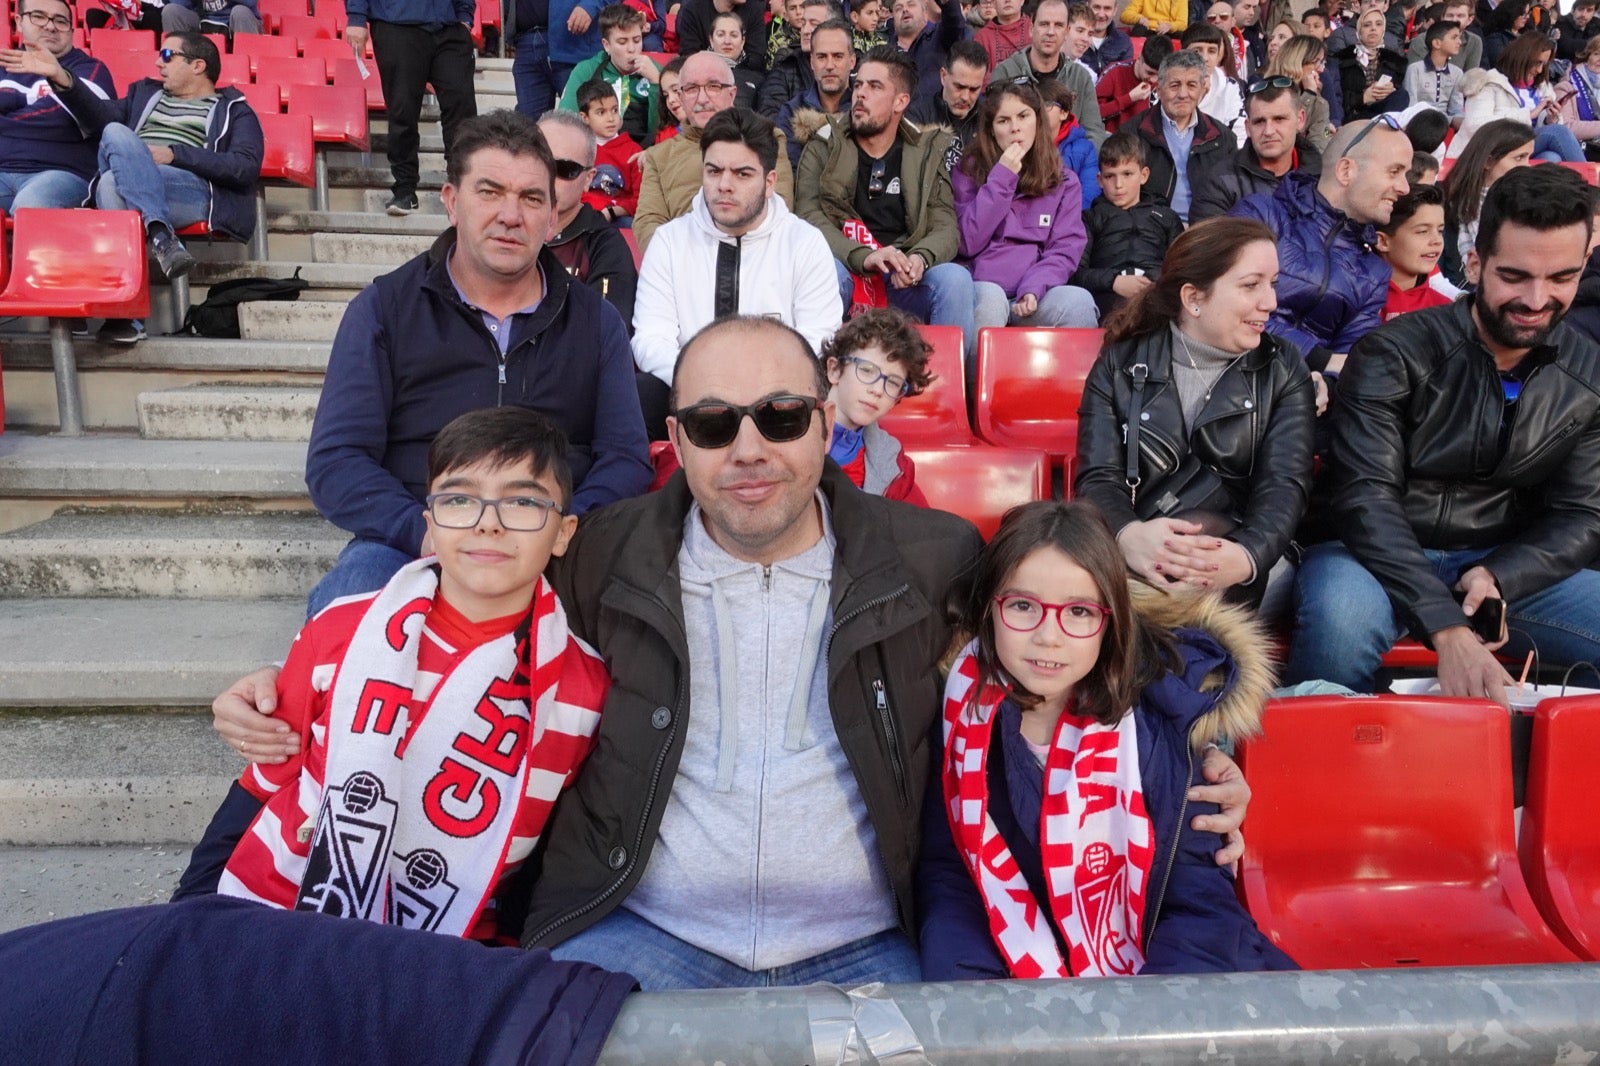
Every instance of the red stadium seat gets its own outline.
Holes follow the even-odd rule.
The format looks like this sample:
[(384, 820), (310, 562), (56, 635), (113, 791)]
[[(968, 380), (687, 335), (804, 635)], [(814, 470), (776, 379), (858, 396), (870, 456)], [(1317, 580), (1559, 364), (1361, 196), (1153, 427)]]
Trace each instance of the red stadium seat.
[(298, 42), (293, 37), (272, 36), (257, 34), (239, 34), (235, 39), (232, 55), (246, 57), (249, 61), (253, 77), (258, 60), (264, 57), (289, 58), (297, 58), (299, 54)]
[(221, 58), (220, 74), (216, 83), (217, 87), (236, 87), (251, 83), (253, 75), (250, 58), (244, 55), (224, 54)]
[(1584, 161), (1563, 161), (1559, 165), (1577, 172), (1591, 185), (1600, 185), (1600, 163)]
[(986, 539), (993, 535), (1007, 510), (1019, 504), (1050, 497), (1050, 458), (1042, 452), (980, 446), (906, 450), (915, 465), (915, 483), (932, 506), (962, 516), (972, 522)]
[(149, 59), (157, 50), (157, 37), (154, 31), (147, 30), (117, 29), (108, 27), (89, 31), (88, 36), (88, 49), (92, 55), (99, 57), (105, 52), (139, 52)]
[(1250, 845), (1241, 865), (1242, 894), (1255, 921), (1274, 942), (1307, 969), (1510, 964), (1573, 961), (1573, 955), (1541, 919), (1518, 867), (1513, 828), (1509, 714), (1492, 701), (1387, 695), (1375, 697), (1309, 697), (1272, 701), (1265, 710), (1263, 736), (1241, 747), (1241, 760), (1254, 794), (1244, 830)]
[(275, 84), (285, 88), (291, 85), (327, 85), (328, 81), (326, 61), (314, 58), (295, 58), (264, 56), (255, 61), (253, 80), (259, 84)]
[(620, 227), (619, 231), (622, 235), (631, 252), (636, 272), (642, 264), (642, 251), (631, 227)]
[(143, 79), (157, 76), (155, 54), (152, 50), (144, 52), (130, 52), (112, 51), (96, 56), (108, 69), (119, 97), (126, 96), (130, 85)]
[(268, 257), (265, 183), (274, 182), (312, 189), (316, 182), (316, 157), (311, 118), (305, 115), (258, 115), (263, 130), (264, 152), (256, 195), (256, 222), (248, 258), (265, 261)]
[(323, 85), (289, 85), (286, 90), (286, 110), (291, 114), (304, 114), (312, 118), (313, 136), (318, 145), (315, 174), (313, 210), (328, 211), (329, 199), (329, 185), (327, 155), (324, 146), (337, 145), (365, 152), (370, 148), (367, 101), (364, 92), (358, 88)]
[(317, 38), (338, 39), (347, 21), (341, 12), (338, 16), (302, 15), (285, 15), (280, 18), (278, 31), (281, 35), (294, 37), (302, 42)]
[(1595, 825), (1594, 769), (1600, 757), (1600, 697), (1574, 697), (1543, 700), (1535, 709), (1532, 754), (1518, 849), (1531, 895), (1550, 926), (1572, 950), (1587, 960), (1600, 961), (1600, 834)]
[[(315, 38), (301, 43), (301, 55), (308, 58), (321, 58), (328, 62), (331, 70), (334, 62), (340, 60), (354, 60), (355, 54), (350, 44), (343, 39)], [(371, 68), (371, 50), (369, 42), (364, 54)], [(372, 70), (373, 78), (378, 78), (375, 66)]]
[(1103, 331), (1097, 329), (987, 328), (980, 331), (978, 346), (978, 395), (976, 405), (977, 434), (996, 446), (1042, 450), (1057, 458), (1076, 454), (1077, 416), (1085, 379), (1099, 352)]
[(281, 31), (281, 20), (285, 15), (303, 16), (309, 14), (308, 0), (258, 0), (258, 9), (265, 28), (270, 33), (277, 33)]
[(919, 331), (932, 347), (928, 367), (935, 379), (921, 394), (904, 398), (882, 418), (880, 423), (885, 430), (899, 439), (904, 446), (927, 448), (972, 445), (978, 443), (970, 428), (967, 411), (966, 388), (962, 356), (963, 338), (958, 326), (918, 326)]
[(259, 115), (280, 113), (283, 109), (283, 91), (278, 84), (259, 84), (247, 83), (236, 83), (233, 87), (239, 90), (252, 109)]
[(50, 319), (51, 354), (55, 370), (61, 431), (64, 435), (82, 434), (83, 425), (72, 336), (72, 320), (92, 317), (144, 318), (150, 311), (149, 277), (146, 267), (144, 227), (138, 212), (70, 209), (23, 209), (14, 215), (12, 263), (9, 280), (0, 296), (0, 317), (44, 317)]
[(373, 61), (367, 61), (368, 77), (362, 78), (359, 67), (355, 59), (347, 54), (344, 58), (328, 60), (328, 67), (334, 86), (361, 88), (365, 93), (367, 109), (371, 111), (383, 111), (386, 107), (382, 91), (381, 81)]

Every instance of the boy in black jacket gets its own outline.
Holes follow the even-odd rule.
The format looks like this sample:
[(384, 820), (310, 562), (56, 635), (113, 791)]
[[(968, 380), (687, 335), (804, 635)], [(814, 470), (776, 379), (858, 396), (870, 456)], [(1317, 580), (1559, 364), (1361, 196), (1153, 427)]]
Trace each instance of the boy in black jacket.
[(1090, 237), (1071, 282), (1091, 291), (1102, 321), (1126, 300), (1143, 292), (1160, 274), (1167, 249), (1184, 229), (1184, 223), (1165, 199), (1144, 193), (1144, 183), (1151, 178), (1142, 141), (1127, 130), (1108, 137), (1099, 154), (1101, 192), (1083, 215), (1083, 224)]
[(1168, 247), (1184, 231), (1181, 219), (1165, 200), (1142, 192), (1150, 173), (1143, 143), (1134, 133), (1125, 131), (1110, 136), (1099, 149), (1101, 192), (1083, 216), (1089, 240), (1072, 283), (1092, 292), (1103, 319), (1128, 299), (1147, 288), (1158, 275)]

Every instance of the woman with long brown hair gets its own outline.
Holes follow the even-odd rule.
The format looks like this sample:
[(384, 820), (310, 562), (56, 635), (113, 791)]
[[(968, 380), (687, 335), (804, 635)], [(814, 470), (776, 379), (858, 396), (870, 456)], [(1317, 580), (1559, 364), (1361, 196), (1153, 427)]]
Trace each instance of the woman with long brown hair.
[(1194, 225), (1169, 248), (1158, 279), (1110, 318), (1101, 355), (1088, 376), (1079, 413), (1075, 496), (1094, 503), (1107, 516), (1129, 569), (1159, 586), (1180, 585), (1217, 590), (1276, 613), (1292, 578), (1291, 539), (1306, 507), (1311, 481), (1316, 396), (1309, 372), (1294, 345), (1265, 332), (1276, 300), (1277, 254), (1272, 231), (1255, 220), (1220, 218)]
[(1064, 169), (1045, 120), (1043, 101), (1034, 87), (1000, 82), (989, 87), (980, 104), (976, 135), (950, 179), (960, 236), (960, 261), (971, 271), (976, 285), (976, 326), (1028, 325), (1091, 328), (1099, 321), (1096, 305), (1088, 291), (1068, 284), (1088, 241), (1082, 218), (1082, 193), (1077, 175)]

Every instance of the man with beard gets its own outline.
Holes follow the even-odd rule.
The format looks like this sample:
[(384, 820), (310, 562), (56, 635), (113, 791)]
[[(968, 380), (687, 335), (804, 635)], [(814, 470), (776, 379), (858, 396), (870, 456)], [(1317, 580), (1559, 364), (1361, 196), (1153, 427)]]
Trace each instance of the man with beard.
[[(1443, 694), (1508, 701), (1510, 678), (1492, 652), (1503, 646), (1520, 658), (1532, 644), (1546, 666), (1596, 661), (1600, 654), (1600, 573), (1585, 569), (1600, 547), (1600, 392), (1600, 348), (1562, 323), (1583, 271), (1591, 233), (1592, 192), (1576, 174), (1553, 166), (1515, 170), (1492, 186), (1482, 209), (1479, 242), (1469, 265), (1480, 276), (1477, 292), (1450, 305), (1399, 317), (1355, 345), (1341, 381), (1333, 424), (1331, 519), (1345, 539), (1310, 548), (1297, 580), (1297, 617), (1286, 682), (1322, 679), (1371, 693), (1381, 656), (1406, 630), (1436, 648)], [(1493, 617), (1503, 608), (1508, 628), (1477, 626), (1473, 616)]]
[[(914, 98), (925, 98), (937, 95), (944, 62), (952, 47), (966, 39), (966, 22), (959, 0), (943, 0), (932, 5), (925, 0), (894, 0), (892, 11), (894, 34), (891, 44), (909, 55), (917, 66), (919, 78)], [(988, 68), (988, 54), (984, 51), (982, 64), (985, 72)], [(929, 18), (936, 7), (938, 12), (937, 22)]]
[[(816, 349), (839, 327), (843, 310), (831, 266), (832, 255), (820, 231), (791, 212), (776, 193), (778, 142), (772, 122), (754, 111), (736, 107), (713, 116), (701, 134), (702, 186), (687, 214), (659, 228), (643, 260), (635, 309), (633, 347), (645, 424), (653, 439), (664, 439), (673, 367), (681, 347), (711, 320), (732, 314), (770, 317), (790, 325)], [(845, 56), (850, 56), (849, 33), (838, 35)], [(832, 47), (820, 29), (813, 44)]]
[[(812, 32), (809, 57), (813, 78), (813, 84), (787, 100), (779, 111), (775, 121), (788, 140), (788, 156), (791, 166), (796, 166), (805, 140), (824, 120), (823, 116), (839, 114), (848, 101), (850, 81), (855, 59), (850, 25), (841, 19), (830, 19)], [(802, 135), (797, 138), (796, 127), (801, 129)]]
[(952, 171), (959, 161), (965, 146), (976, 137), (977, 105), (988, 77), (988, 56), (981, 46), (972, 41), (957, 41), (950, 49), (948, 57), (940, 71), (940, 89), (934, 96), (915, 101), (907, 113), (907, 118), (918, 125), (941, 127), (951, 135), (951, 147), (946, 156), (946, 172)]

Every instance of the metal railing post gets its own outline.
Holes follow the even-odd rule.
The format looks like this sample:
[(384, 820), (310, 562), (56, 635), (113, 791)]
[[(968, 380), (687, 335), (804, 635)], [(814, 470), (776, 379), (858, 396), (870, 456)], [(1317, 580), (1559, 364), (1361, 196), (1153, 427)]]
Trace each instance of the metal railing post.
[(73, 320), (65, 318), (51, 318), (48, 324), (61, 436), (77, 436), (83, 434), (84, 426), (80, 389), (72, 334)]

